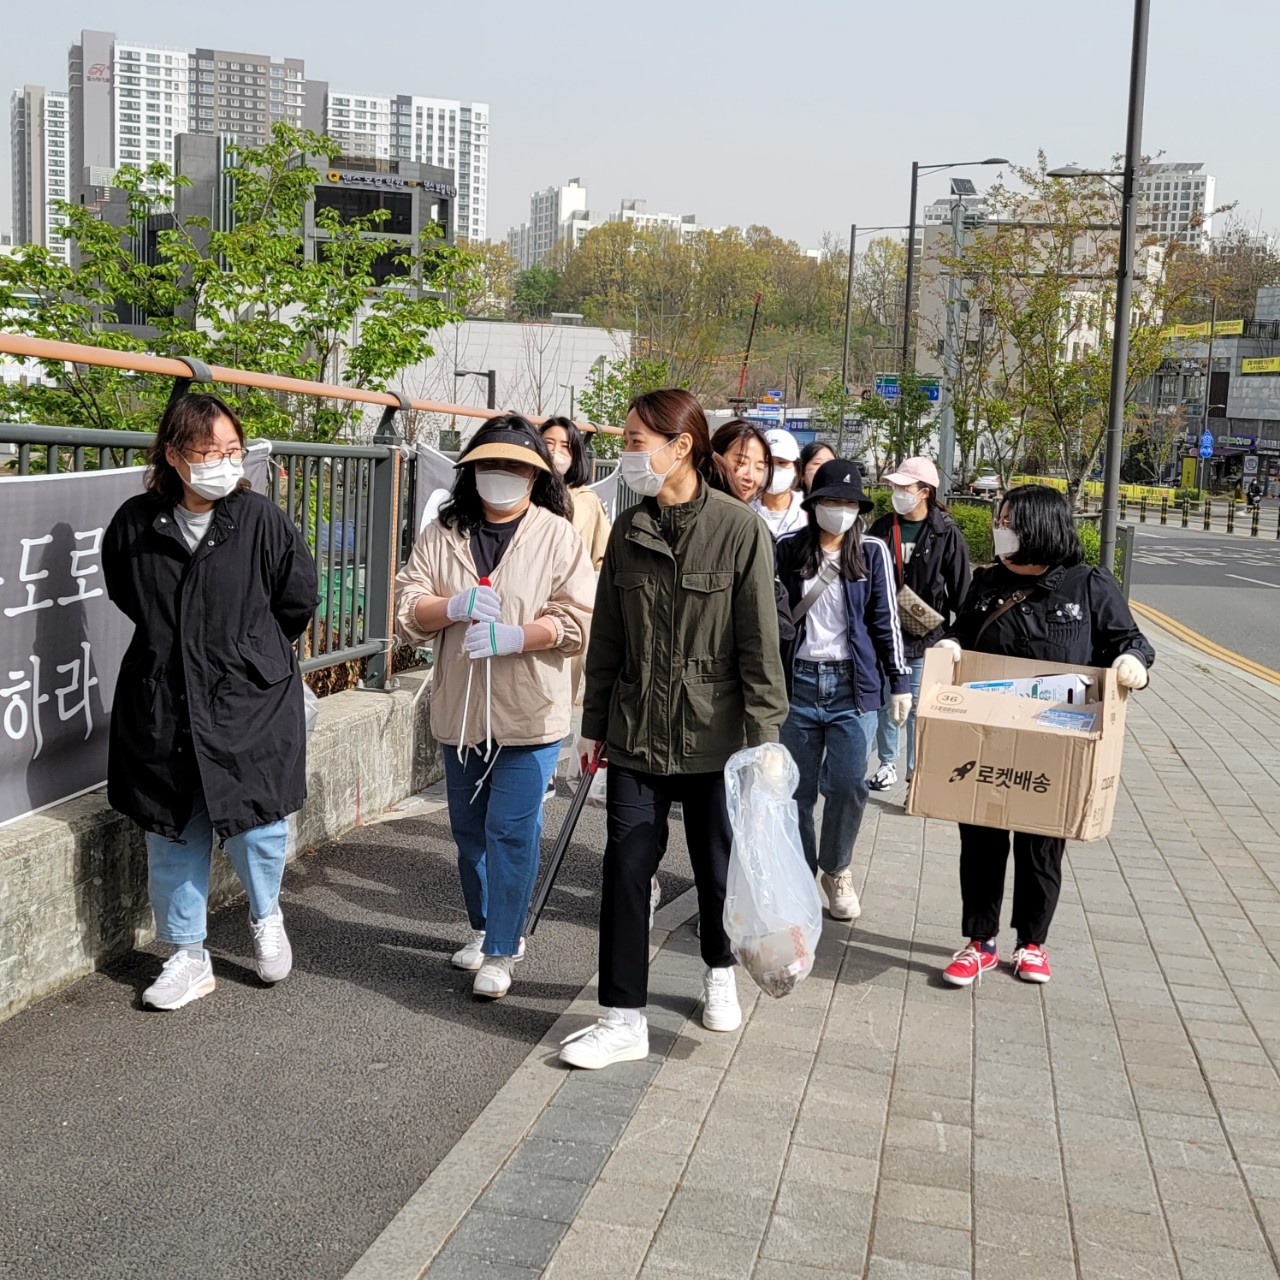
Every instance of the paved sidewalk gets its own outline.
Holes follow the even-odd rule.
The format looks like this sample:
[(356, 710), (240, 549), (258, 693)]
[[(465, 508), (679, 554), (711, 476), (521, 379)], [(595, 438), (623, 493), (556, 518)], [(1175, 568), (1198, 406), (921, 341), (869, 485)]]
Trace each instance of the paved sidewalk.
[(1247, 1279), (1280, 1276), (1280, 954), (1280, 691), (1158, 635), (1159, 664), (1151, 688), (1133, 700), (1118, 816), (1108, 841), (1069, 847), (1063, 897), (1050, 942), (1056, 978), (1044, 989), (1015, 982), (1005, 966), (969, 992), (943, 986), (936, 973), (959, 943), (955, 828), (904, 817), (897, 794), (870, 806), (856, 857), (865, 912), (853, 928), (828, 922), (814, 975), (782, 1002), (759, 996), (740, 973), (745, 1026), (732, 1036), (707, 1033), (694, 1016), (701, 972), (687, 898), (664, 908), (653, 971), (650, 1060), (597, 1073), (568, 1073), (554, 1059), (559, 1039), (595, 1015), (592, 989), (573, 1004), (351, 1273), (349, 1280), (585, 1280), (702, 1276), (713, 1280), (854, 1277), (870, 1280)]

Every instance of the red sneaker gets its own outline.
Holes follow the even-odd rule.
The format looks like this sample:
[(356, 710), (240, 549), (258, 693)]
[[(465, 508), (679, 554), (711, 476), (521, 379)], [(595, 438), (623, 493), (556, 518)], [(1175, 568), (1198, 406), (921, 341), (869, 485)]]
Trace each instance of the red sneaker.
[(981, 973), (997, 966), (999, 957), (997, 949), (993, 946), (987, 951), (979, 941), (972, 941), (957, 954), (942, 973), (943, 980), (951, 984), (962, 987), (970, 985), (980, 978)]
[(1026, 982), (1047, 983), (1051, 977), (1050, 967), (1047, 956), (1042, 947), (1037, 944), (1028, 944), (1015, 950), (1012, 960), (1015, 975)]

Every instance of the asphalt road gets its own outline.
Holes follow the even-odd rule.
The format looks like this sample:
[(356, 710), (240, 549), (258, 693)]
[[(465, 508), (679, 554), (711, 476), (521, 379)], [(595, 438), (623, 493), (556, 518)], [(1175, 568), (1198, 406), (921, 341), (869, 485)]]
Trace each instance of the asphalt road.
[[(135, 1280), (156, 1275), (214, 1280), (324, 1280), (340, 1278), (436, 1165), (595, 971), (602, 812), (587, 809), (511, 996), (497, 1004), (478, 1002), (448, 960), (467, 931), (444, 813), (361, 828), (288, 869), (282, 898), (297, 968), (277, 989), (263, 989), (252, 972), (243, 901), (213, 918), (209, 937), (218, 985), (213, 995), (177, 1013), (142, 1012), (138, 996), (159, 970), (158, 949), (136, 952), (0, 1026), (0, 1276), (17, 1280)], [(667, 900), (692, 885), (681, 824), (672, 822), (671, 847), (660, 877)], [(568, 802), (548, 805), (546, 845), (560, 827)]]
[(1275, 537), (1274, 511), (1264, 514), (1264, 528), (1269, 527), (1269, 536), (1226, 535), (1147, 524), (1138, 524), (1132, 597), (1165, 613), (1224, 647), (1280, 671), (1280, 542)]

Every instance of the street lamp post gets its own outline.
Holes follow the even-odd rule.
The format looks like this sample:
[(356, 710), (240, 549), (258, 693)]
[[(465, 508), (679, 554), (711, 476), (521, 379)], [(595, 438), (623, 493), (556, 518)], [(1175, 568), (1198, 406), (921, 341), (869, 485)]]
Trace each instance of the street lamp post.
[(473, 376), (487, 379), (487, 407), (492, 410), (496, 410), (496, 370), (491, 369), (486, 371), (463, 370), (454, 370), (455, 379)]
[(569, 411), (568, 415), (570, 420), (574, 421), (574, 413), (576, 388), (574, 384), (558, 384), (563, 389), (568, 389), (569, 393)]
[[(1116, 280), (1117, 289), (1114, 320), (1100, 538), (1100, 565), (1113, 572), (1114, 568), (1119, 512), (1119, 495), (1127, 390), (1137, 209), (1135, 195), (1137, 169), (1141, 161), (1141, 140), (1144, 108), (1150, 0), (1135, 0), (1124, 167), (1117, 175), (1069, 167), (1049, 171), (1049, 176), (1063, 178), (1120, 176), (1122, 202)], [(1206, 407), (1209, 398), (1206, 386)]]
[[(920, 174), (960, 167), (1009, 164), (1009, 160), (1002, 158), (989, 158), (984, 160), (969, 162), (949, 162), (937, 164), (922, 165), (917, 161), (912, 162), (910, 205), (908, 229), (902, 342), (899, 372), (900, 384), (906, 375), (911, 358), (912, 293), (914, 277), (914, 238), (916, 227), (916, 211), (918, 192), (918, 179)], [(902, 432), (904, 406), (900, 393), (899, 404), (899, 436)]]

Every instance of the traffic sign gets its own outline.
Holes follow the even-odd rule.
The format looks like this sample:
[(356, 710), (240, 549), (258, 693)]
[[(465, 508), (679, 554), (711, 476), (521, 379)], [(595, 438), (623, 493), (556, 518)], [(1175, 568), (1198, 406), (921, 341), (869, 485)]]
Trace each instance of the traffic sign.
[[(898, 374), (877, 374), (875, 381), (875, 388), (876, 394), (887, 400), (895, 400), (899, 398), (901, 393)], [(919, 381), (920, 388), (925, 392), (930, 402), (938, 402), (940, 398), (940, 384), (938, 379), (925, 378)]]
[(1243, 459), (1243, 475), (1249, 475), (1256, 476), (1258, 472), (1258, 457), (1255, 455), (1246, 455)]
[(1204, 459), (1212, 458), (1214, 451), (1212, 440), (1210, 437), (1208, 443), (1202, 442), (1199, 449), (1199, 456)]
[(1212, 448), (1214, 444), (1214, 437), (1211, 432), (1205, 431), (1200, 438), (1200, 445), (1202, 448), (1207, 447)]

